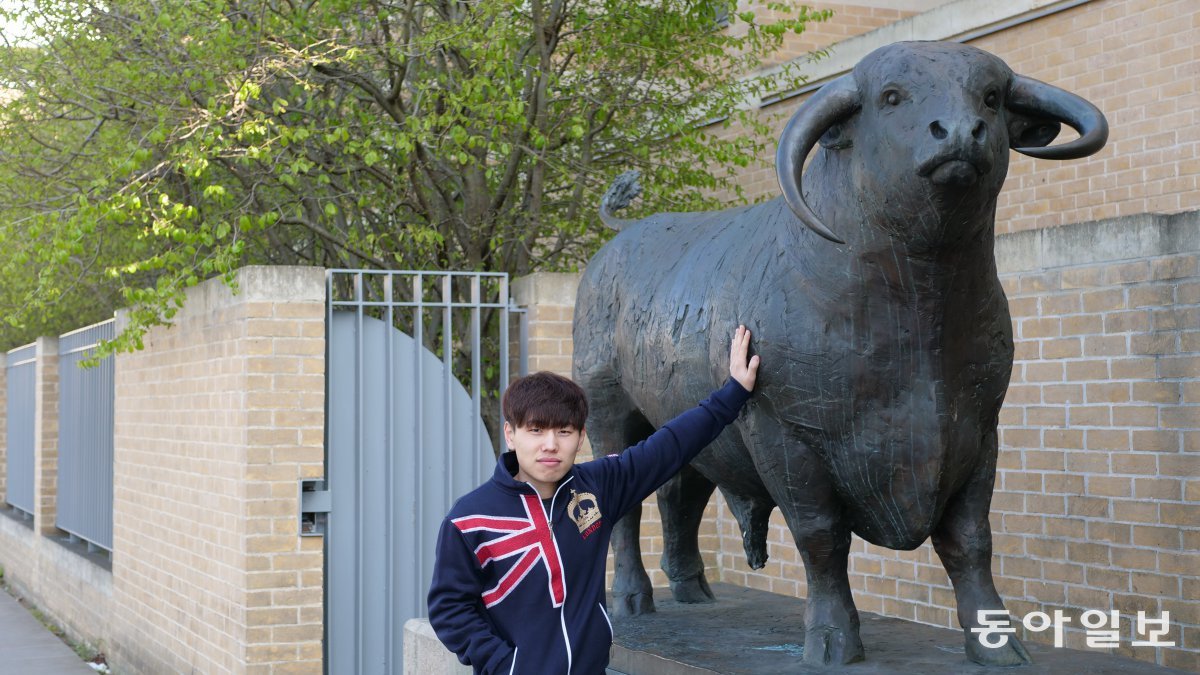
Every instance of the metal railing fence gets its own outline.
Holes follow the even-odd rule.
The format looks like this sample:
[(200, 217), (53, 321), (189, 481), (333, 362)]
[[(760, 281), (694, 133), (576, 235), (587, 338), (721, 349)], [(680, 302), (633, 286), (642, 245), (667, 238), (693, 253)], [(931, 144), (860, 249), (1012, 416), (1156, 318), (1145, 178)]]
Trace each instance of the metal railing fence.
[(7, 489), (4, 501), (30, 517), (34, 511), (34, 467), (35, 381), (37, 354), (36, 342), (8, 351), (6, 358), (6, 383), (7, 395), (6, 404), (7, 426), (6, 439)]
[(402, 627), (406, 619), (425, 615), (425, 596), (431, 579), (438, 523), (456, 499), (481, 483), (493, 469), (501, 423), (500, 399), (509, 377), (510, 320), (520, 335), (524, 324), (513, 319), (506, 274), (475, 272), (328, 270), (326, 478), (331, 501), (326, 545), (326, 668), (331, 673), (399, 672), (402, 656)]
[(110, 552), (112, 547), (113, 459), (114, 436), (115, 364), (112, 356), (102, 359), (98, 365), (86, 368), (79, 364), (92, 355), (98, 342), (114, 337), (114, 320), (109, 320), (59, 336), (59, 437), (57, 527), (70, 535), (87, 543), (90, 549), (101, 548)]

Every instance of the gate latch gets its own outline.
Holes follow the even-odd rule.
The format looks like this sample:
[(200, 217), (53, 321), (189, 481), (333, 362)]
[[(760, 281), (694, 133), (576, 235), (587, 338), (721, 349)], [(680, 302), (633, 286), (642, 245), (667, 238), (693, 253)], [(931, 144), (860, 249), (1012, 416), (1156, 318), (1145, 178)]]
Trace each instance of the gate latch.
[(322, 536), (326, 533), (328, 514), (331, 510), (331, 498), (325, 479), (301, 479), (299, 483), (299, 536)]

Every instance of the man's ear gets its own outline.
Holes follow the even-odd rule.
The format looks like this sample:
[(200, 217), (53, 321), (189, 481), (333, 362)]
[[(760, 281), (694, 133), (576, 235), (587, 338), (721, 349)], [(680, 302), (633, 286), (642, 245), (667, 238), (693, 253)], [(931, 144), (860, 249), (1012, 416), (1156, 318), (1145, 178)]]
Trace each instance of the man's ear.
[(515, 448), (513, 437), (513, 428), (510, 423), (506, 421), (504, 424), (504, 435), (508, 450), (514, 450)]

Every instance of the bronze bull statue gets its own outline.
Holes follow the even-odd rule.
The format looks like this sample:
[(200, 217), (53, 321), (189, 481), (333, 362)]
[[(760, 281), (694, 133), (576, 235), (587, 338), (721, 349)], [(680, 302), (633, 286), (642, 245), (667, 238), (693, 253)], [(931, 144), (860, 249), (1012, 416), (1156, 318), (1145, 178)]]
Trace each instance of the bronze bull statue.
[[(676, 598), (687, 603), (712, 600), (696, 539), (703, 509), (717, 485), (740, 526), (749, 566), (764, 566), (769, 514), (780, 508), (804, 561), (808, 589), (803, 660), (813, 664), (841, 664), (863, 659), (858, 617), (846, 573), (852, 533), (885, 548), (913, 550), (930, 537), (953, 585), (969, 658), (986, 665), (1019, 664), (1030, 658), (1017, 639), (995, 649), (979, 641), (979, 611), (1005, 609), (992, 580), (989, 511), (997, 460), (997, 422), (1013, 362), (1012, 324), (993, 255), (996, 200), (1007, 173), (1010, 148), (1033, 157), (1068, 160), (1097, 153), (1107, 141), (1107, 120), (1092, 104), (1062, 89), (1018, 75), (996, 56), (958, 43), (918, 42), (888, 45), (870, 54), (847, 75), (826, 85), (798, 109), (781, 136), (776, 163), (783, 197), (761, 204), (712, 213), (658, 214), (633, 222), (611, 216), (631, 198), (628, 180), (618, 180), (600, 208), (604, 221), (622, 231), (591, 260), (578, 291), (574, 331), (574, 374), (593, 403), (587, 428), (596, 455), (619, 452), (719, 385), (727, 371), (727, 327), (745, 323), (764, 364), (754, 396), (738, 422), (657, 493), (665, 530), (663, 564)], [(613, 593), (617, 614), (654, 611), (638, 544), (640, 509), (622, 520), (612, 539), (617, 562)], [(1049, 147), (1064, 122), (1079, 132), (1079, 139)], [(822, 146), (801, 178), (803, 161), (818, 143)]]

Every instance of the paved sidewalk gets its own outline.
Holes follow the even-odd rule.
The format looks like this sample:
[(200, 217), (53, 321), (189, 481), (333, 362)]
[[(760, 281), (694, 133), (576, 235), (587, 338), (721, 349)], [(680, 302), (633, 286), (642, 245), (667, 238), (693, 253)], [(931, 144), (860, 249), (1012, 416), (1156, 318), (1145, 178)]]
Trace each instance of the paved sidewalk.
[(40, 623), (6, 591), (0, 589), (0, 675), (94, 675), (95, 671), (87, 665), (68, 647)]

